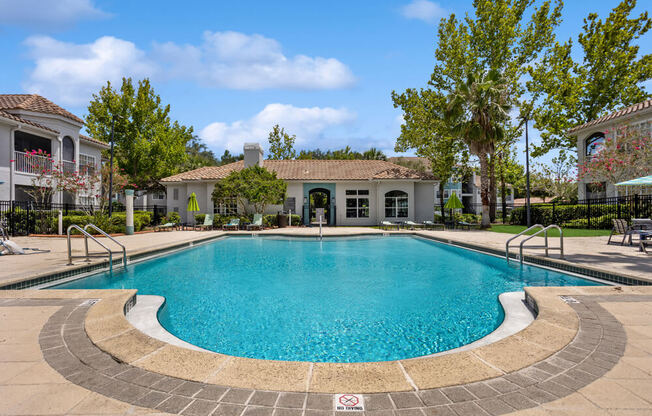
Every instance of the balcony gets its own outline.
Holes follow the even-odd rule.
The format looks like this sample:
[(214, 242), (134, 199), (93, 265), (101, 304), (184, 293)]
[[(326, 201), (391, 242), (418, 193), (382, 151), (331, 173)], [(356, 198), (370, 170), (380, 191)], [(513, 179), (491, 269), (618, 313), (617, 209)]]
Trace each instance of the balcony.
[(33, 174), (38, 174), (45, 170), (52, 170), (52, 162), (49, 158), (41, 156), (28, 155), (24, 152), (15, 151), (15, 169), (17, 172), (21, 172)]

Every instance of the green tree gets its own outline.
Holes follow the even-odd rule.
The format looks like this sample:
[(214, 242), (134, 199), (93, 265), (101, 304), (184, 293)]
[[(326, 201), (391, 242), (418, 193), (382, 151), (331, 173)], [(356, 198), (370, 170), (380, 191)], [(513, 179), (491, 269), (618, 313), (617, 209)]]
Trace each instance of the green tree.
[[(460, 174), (460, 166), (465, 166), (468, 161), (468, 154), (463, 141), (459, 140), (450, 127), (451, 123), (446, 118), (443, 110), (447, 105), (447, 99), (436, 91), (408, 89), (403, 94), (394, 96), (394, 106), (402, 108), (404, 121), (401, 127), (401, 134), (396, 140), (395, 151), (404, 152), (414, 148), (417, 155), (428, 159), (433, 173), (439, 179), (439, 193), (443, 196), (445, 184), (456, 174)], [(444, 199), (440, 198), (440, 212), (445, 216)]]
[(453, 128), (456, 133), (467, 145), (470, 153), (478, 157), (480, 165), (482, 212), (482, 227), (487, 229), (490, 225), (489, 207), (490, 203), (489, 185), (489, 155), (494, 153), (496, 143), (504, 139), (504, 122), (511, 108), (508, 93), (508, 86), (505, 80), (497, 70), (490, 70), (487, 74), (475, 73), (470, 73), (465, 83), (460, 83), (454, 93), (450, 95), (448, 119), (456, 123)]
[(197, 136), (194, 136), (190, 141), (186, 143), (186, 149), (187, 159), (182, 170), (185, 171), (193, 170), (205, 166), (216, 166), (220, 164), (214, 153), (210, 150), (207, 147)]
[(271, 172), (263, 167), (255, 165), (245, 169), (232, 171), (227, 177), (217, 182), (212, 193), (212, 198), (215, 204), (219, 204), (222, 199), (235, 197), (242, 211), (247, 215), (249, 214), (249, 207), (253, 208), (254, 213), (265, 213), (265, 208), (269, 205), (280, 204), (284, 201), (287, 188), (287, 184), (282, 180), (278, 179), (275, 172)]
[(524, 186), (524, 167), (517, 162), (516, 157), (515, 148), (504, 143), (498, 146), (496, 153), (496, 163), (500, 185), (502, 216), (504, 222), (506, 221), (507, 209), (507, 184), (511, 184), (514, 189), (514, 196), (519, 195), (521, 190)]
[[(537, 7), (534, 0), (474, 0), (474, 12), (460, 20), (453, 14), (439, 23), (435, 55), (436, 61), (427, 88), (419, 90), (410, 89), (401, 94), (391, 92), (395, 107), (403, 108), (413, 100), (423, 100), (421, 106), (434, 113), (434, 119), (447, 111), (446, 97), (453, 92), (457, 85), (464, 83), (468, 73), (485, 73), (496, 69), (503, 75), (507, 93), (517, 105), (525, 91), (524, 77), (527, 73), (527, 69), (554, 41), (554, 29), (561, 21), (562, 2), (543, 1)], [(509, 145), (514, 143), (520, 135), (519, 126), (513, 126), (509, 118), (501, 119), (503, 135), (500, 141)], [(488, 165), (491, 195), (489, 200), (495, 200), (495, 159), (489, 153)], [(409, 142), (410, 136), (402, 129), (402, 148), (417, 148)], [(416, 123), (412, 123), (409, 128), (423, 129)], [(464, 141), (453, 135), (450, 140), (458, 140), (464, 145)], [(427, 135), (434, 141), (438, 132)], [(424, 137), (418, 132), (411, 137)]]
[(88, 107), (88, 114), (86, 118), (86, 128), (91, 136), (106, 142), (110, 140), (112, 117), (116, 115), (114, 140), (116, 161), (133, 183), (142, 189), (153, 189), (160, 188), (158, 181), (162, 178), (179, 172), (187, 161), (186, 144), (193, 139), (192, 127), (186, 127), (169, 118), (170, 106), (162, 104), (160, 98), (153, 90), (148, 79), (140, 80), (136, 89), (131, 78), (123, 78), (120, 90), (115, 90), (110, 82), (94, 95)]
[(236, 162), (244, 159), (244, 154), (242, 154), (234, 155), (229, 152), (229, 150), (225, 150), (223, 154), (220, 158), (218, 164), (219, 166), (228, 164)]
[(362, 158), (366, 160), (387, 160), (387, 156), (380, 150), (372, 147), (368, 150), (362, 153)]
[(536, 128), (541, 131), (541, 144), (535, 147), (534, 156), (542, 155), (553, 149), (576, 149), (576, 140), (565, 133), (569, 128), (595, 119), (616, 109), (643, 101), (650, 97), (643, 83), (652, 78), (652, 54), (639, 56), (639, 47), (636, 43), (652, 26), (652, 21), (645, 10), (638, 18), (629, 18), (636, 4), (636, 0), (623, 0), (609, 15), (604, 22), (593, 12), (584, 19), (583, 31), (577, 39), (583, 53), (582, 62), (576, 62), (572, 56), (574, 52), (572, 38), (562, 44), (556, 43), (538, 64), (530, 69), (531, 80), (526, 84), (537, 104), (533, 115)]
[(295, 134), (291, 136), (282, 129), (277, 123), (269, 134), (268, 139), (270, 145), (268, 159), (279, 160), (291, 160), (296, 158), (296, 152), (294, 149), (294, 145), (296, 138)]

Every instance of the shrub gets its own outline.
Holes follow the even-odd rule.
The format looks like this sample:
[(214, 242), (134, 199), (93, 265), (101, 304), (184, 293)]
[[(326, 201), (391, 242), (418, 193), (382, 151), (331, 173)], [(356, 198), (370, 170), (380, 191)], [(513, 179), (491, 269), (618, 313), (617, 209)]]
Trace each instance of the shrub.
[(468, 213), (464, 214), (460, 213), (455, 213), (454, 216), (455, 220), (459, 222), (460, 221), (469, 223), (474, 224), (479, 224), (481, 220), (481, 216), (476, 214)]
[[(268, 214), (263, 216), (263, 225), (267, 227), (273, 227), (278, 226), (278, 215), (276, 214)], [(297, 214), (292, 214), (291, 217), (291, 222), (293, 226), (300, 225), (301, 221), (301, 216)]]
[(168, 212), (165, 218), (165, 221), (168, 222), (175, 223), (175, 224), (180, 222), (181, 218), (180, 219), (180, 214), (177, 212), (171, 211), (173, 212)]
[(195, 223), (198, 224), (203, 224), (205, 220), (206, 214), (202, 213), (200, 213), (194, 215)]

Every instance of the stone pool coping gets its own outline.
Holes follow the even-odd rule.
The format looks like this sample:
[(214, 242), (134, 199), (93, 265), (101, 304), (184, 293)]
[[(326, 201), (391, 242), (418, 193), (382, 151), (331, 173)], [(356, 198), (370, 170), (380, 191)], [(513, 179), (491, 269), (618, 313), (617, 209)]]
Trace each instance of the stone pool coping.
[[(511, 357), (511, 366), (517, 370), (495, 370), (501, 374), (494, 376), (478, 375), (474, 368), (450, 361), (430, 365), (432, 381), (442, 387), (405, 391), (369, 392), (364, 395), (366, 414), (377, 416), (386, 416), (390, 410), (399, 415), (501, 414), (534, 407), (568, 396), (602, 377), (619, 362), (627, 344), (627, 336), (621, 323), (601, 306), (600, 302), (652, 302), (651, 288), (631, 287), (557, 287), (528, 289), (529, 298), (539, 309), (539, 319), (546, 319), (548, 325), (568, 331), (569, 317), (578, 327), (569, 343), (540, 361), (524, 355)], [(90, 316), (108, 312), (119, 316), (131, 303), (135, 291), (78, 290), (74, 291), (20, 291), (0, 293), (0, 303), (3, 307), (18, 306), (60, 306), (40, 331), (39, 344), (46, 362), (69, 381), (90, 390), (127, 403), (176, 414), (235, 416), (333, 416), (333, 395), (305, 391), (269, 390), (231, 387), (212, 382), (198, 382), (145, 369), (135, 360), (130, 364), (117, 361), (90, 338), (88, 324), (97, 319)], [(168, 354), (168, 365), (180, 368), (198, 362), (196, 356), (186, 357), (182, 354)], [(527, 335), (520, 333), (509, 338), (521, 338), (519, 342), (535, 345), (542, 341), (535, 332)], [(143, 353), (143, 344), (140, 340), (131, 349), (146, 358), (157, 352)], [(508, 358), (514, 350), (506, 343), (499, 354)], [(350, 389), (337, 392), (364, 393), (357, 385)], [(189, 372), (205, 371), (194, 366), (184, 369)], [(450, 375), (444, 384), (437, 377)], [(523, 367), (528, 361), (534, 364)], [(460, 370), (469, 374), (458, 374)]]
[(589, 296), (635, 294), (652, 295), (652, 287), (541, 287), (525, 289), (527, 302), (538, 311), (538, 315), (531, 325), (516, 334), (494, 343), (472, 350), (445, 355), (375, 363), (317, 363), (259, 360), (188, 349), (168, 344), (147, 336), (132, 326), (124, 315), (135, 302), (136, 290), (81, 290), (7, 291), (0, 293), (1, 298), (58, 299), (99, 299), (84, 313), (82, 331), (92, 345), (118, 362), (152, 373), (190, 382), (220, 386), (225, 388), (305, 393), (384, 393), (432, 390), (508, 377), (513, 373), (532, 372), (531, 368), (562, 353), (571, 359), (576, 347), (568, 346), (578, 340), (578, 330), (581, 317), (562, 296)]

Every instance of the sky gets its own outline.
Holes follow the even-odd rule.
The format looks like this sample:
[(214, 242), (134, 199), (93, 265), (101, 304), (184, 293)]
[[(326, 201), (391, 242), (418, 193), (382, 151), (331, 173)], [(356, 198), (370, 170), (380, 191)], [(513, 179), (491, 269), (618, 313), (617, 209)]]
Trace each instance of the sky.
[[(266, 148), (268, 132), (278, 123), (297, 138), (295, 148), (335, 149), (350, 145), (355, 151), (376, 147), (391, 155), (401, 127), (401, 111), (394, 108), (390, 92), (425, 86), (433, 69), (437, 22), (451, 13), (461, 16), (472, 9), (472, 1), (370, 0), (316, 2), (312, 1), (218, 1), (20, 0), (0, 0), (0, 52), (4, 58), (0, 78), (0, 93), (38, 93), (82, 117), (87, 114), (88, 101), (108, 80), (119, 86), (122, 77), (149, 78), (163, 102), (171, 104), (171, 117), (188, 126), (219, 156), (225, 149), (241, 154), (243, 142), (258, 142)], [(581, 1), (567, 0), (557, 35), (560, 40), (577, 37), (584, 17), (592, 11), (604, 18), (619, 1), (607, 0)], [(649, 33), (640, 43), (644, 54), (652, 51)], [(524, 161), (524, 144), (518, 144), (518, 159)], [(644, 10), (646, 1), (638, 1), (637, 14)], [(530, 140), (538, 142), (538, 132), (530, 131)], [(543, 164), (550, 160), (551, 154), (540, 159)]]

